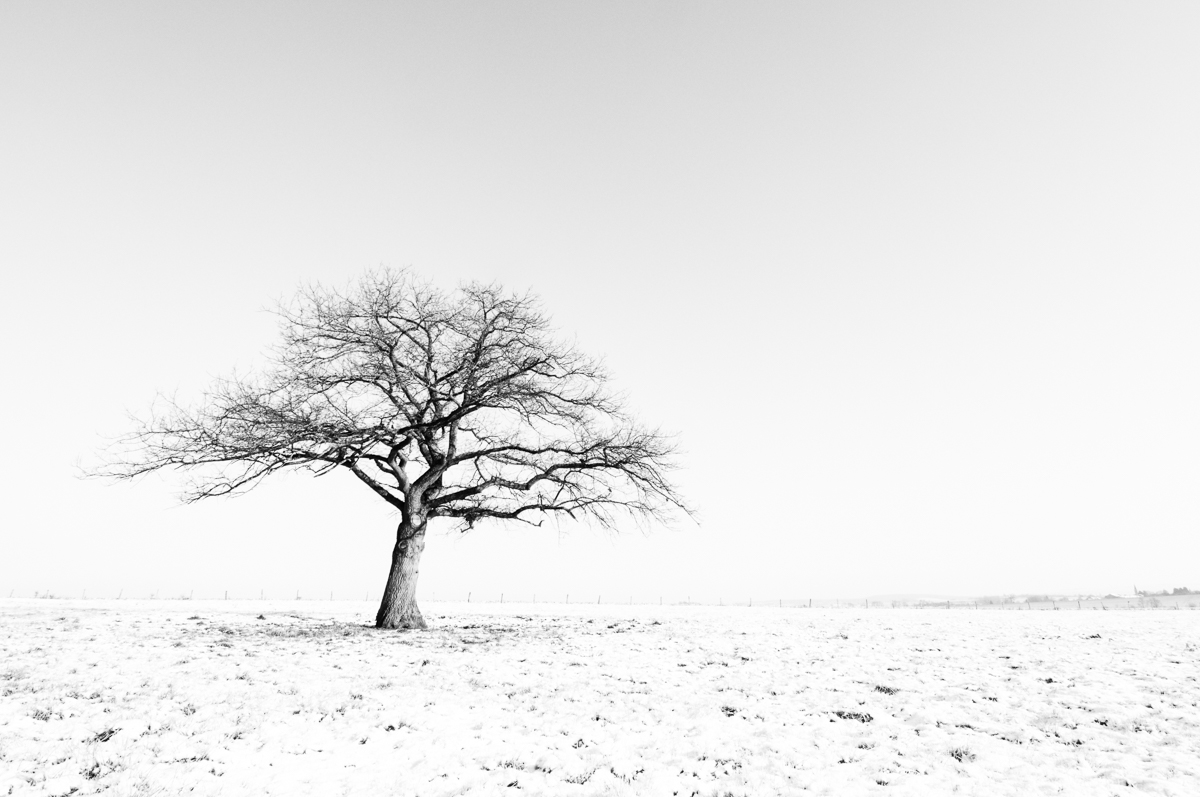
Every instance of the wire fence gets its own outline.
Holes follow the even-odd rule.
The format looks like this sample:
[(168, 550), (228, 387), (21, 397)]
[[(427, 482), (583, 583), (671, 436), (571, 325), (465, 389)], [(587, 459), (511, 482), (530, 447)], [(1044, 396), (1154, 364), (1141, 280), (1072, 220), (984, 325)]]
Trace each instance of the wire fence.
[[(1126, 596), (1033, 597), (964, 599), (790, 598), (719, 597), (700, 596), (575, 593), (550, 594), (469, 591), (465, 593), (430, 593), (418, 595), (422, 604), (432, 603), (568, 605), (709, 607), (799, 609), (882, 609), (1037, 611), (1177, 610), (1200, 609), (1200, 593)], [(348, 591), (282, 591), (263, 588), (256, 593), (240, 590), (206, 591), (130, 591), (120, 590), (88, 594), (88, 590), (61, 592), (49, 590), (22, 591), (12, 588), (6, 596), (10, 599), (84, 600), (245, 601), (350, 601), (370, 603), (378, 602), (381, 595), (370, 591), (355, 594)]]

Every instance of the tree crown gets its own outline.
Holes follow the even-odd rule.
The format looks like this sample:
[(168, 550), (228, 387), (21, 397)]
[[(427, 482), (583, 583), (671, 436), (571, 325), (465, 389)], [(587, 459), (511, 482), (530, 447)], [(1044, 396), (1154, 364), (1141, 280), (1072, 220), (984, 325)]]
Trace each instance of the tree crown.
[(283, 335), (266, 369), (254, 377), (218, 379), (195, 407), (169, 400), (125, 438), (103, 474), (128, 479), (154, 470), (181, 469), (193, 475), (183, 499), (191, 501), (250, 489), (271, 473), (292, 467), (321, 473), (344, 468), (401, 513), (404, 521), (422, 526), (429, 517), (454, 518), (466, 530), (485, 519), (514, 519), (536, 522), (549, 515), (590, 516), (609, 526), (621, 515), (664, 517), (676, 510), (690, 512), (668, 477), (673, 468), (674, 442), (660, 432), (640, 426), (609, 391), (603, 365), (556, 338), (535, 297), (507, 292), (496, 285), (468, 284), (448, 294), (404, 271), (372, 271), (345, 292), (311, 285), (277, 309)]

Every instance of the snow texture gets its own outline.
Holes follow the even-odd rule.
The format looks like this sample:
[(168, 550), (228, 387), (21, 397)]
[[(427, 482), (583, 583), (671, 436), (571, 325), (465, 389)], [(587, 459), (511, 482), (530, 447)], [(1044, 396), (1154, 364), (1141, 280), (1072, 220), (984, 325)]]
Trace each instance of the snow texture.
[(764, 608), (427, 604), (428, 632), (379, 632), (367, 626), (374, 609), (362, 603), (10, 600), (0, 605), (0, 795), (499, 795), (1015, 795), (1200, 795), (1199, 615), (1186, 611), (815, 610)]

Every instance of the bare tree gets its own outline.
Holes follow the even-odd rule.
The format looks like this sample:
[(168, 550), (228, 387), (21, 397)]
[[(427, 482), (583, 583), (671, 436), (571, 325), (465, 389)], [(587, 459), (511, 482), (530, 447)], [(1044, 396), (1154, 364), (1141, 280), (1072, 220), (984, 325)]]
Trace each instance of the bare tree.
[(490, 520), (538, 523), (548, 516), (590, 517), (609, 527), (622, 515), (662, 519), (687, 507), (668, 478), (675, 447), (663, 434), (636, 424), (606, 387), (606, 373), (599, 363), (556, 339), (536, 300), (492, 285), (469, 284), (448, 295), (404, 271), (373, 271), (346, 292), (311, 286), (278, 310), (283, 335), (267, 369), (254, 378), (220, 379), (194, 408), (172, 401), (145, 420), (112, 452), (101, 474), (127, 479), (156, 470), (179, 469), (192, 475), (183, 500), (191, 501), (248, 490), (274, 472), (297, 467), (318, 474), (346, 470), (400, 514), (389, 574), (375, 623), (380, 628), (426, 628), (415, 598), (419, 564), (430, 520), (449, 517), (465, 531)]

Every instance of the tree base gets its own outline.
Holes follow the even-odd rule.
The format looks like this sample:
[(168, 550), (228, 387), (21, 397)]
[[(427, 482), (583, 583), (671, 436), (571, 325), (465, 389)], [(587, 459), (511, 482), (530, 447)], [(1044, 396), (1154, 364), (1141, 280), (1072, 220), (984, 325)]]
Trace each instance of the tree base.
[(428, 626), (420, 611), (414, 604), (406, 611), (394, 611), (388, 612), (381, 608), (376, 618), (376, 628), (390, 630), (427, 630)]
[(376, 622), (376, 628), (384, 630), (426, 630), (429, 628), (423, 618), (419, 617), (414, 619), (410, 618), (393, 622), (379, 621)]

